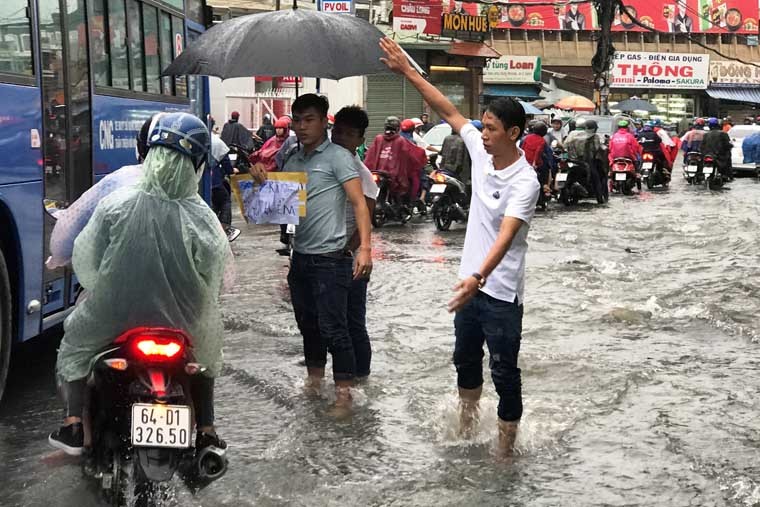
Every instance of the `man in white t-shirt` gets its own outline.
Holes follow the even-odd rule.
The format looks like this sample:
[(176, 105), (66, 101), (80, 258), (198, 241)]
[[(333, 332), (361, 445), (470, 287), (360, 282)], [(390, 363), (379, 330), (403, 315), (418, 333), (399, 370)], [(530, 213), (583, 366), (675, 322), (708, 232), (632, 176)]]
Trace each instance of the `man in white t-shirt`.
[(512, 99), (498, 99), (490, 103), (482, 117), (483, 131), (479, 132), (442, 93), (415, 71), (398, 45), (390, 39), (384, 37), (379, 43), (387, 56), (383, 60), (392, 71), (402, 75), (419, 90), (423, 98), (463, 139), (472, 159), (472, 197), (466, 234), (455, 297), (449, 302), (449, 312), (456, 312), (454, 362), (457, 370), (460, 401), (460, 421), (463, 433), (467, 435), (475, 420), (483, 382), (482, 372), (483, 342), (489, 347), (492, 378), (499, 397), (498, 414), (498, 438), (500, 454), (511, 454), (522, 412), (521, 379), (517, 362), (521, 339), (525, 262), (529, 224), (534, 214), (540, 188), (533, 169), (517, 146), (525, 124), (525, 113), (520, 103)]
[[(332, 142), (341, 146), (349, 151), (354, 156), (356, 168), (360, 176), (363, 193), (371, 216), (374, 212), (375, 203), (379, 190), (370, 171), (362, 162), (356, 153), (357, 148), (364, 143), (366, 130), (369, 124), (369, 120), (366, 112), (358, 106), (349, 106), (341, 109), (335, 116), (332, 131)], [(371, 346), (366, 326), (366, 304), (369, 275), (352, 280), (348, 296), (348, 304), (347, 315), (349, 333), (353, 346), (356, 363), (355, 373), (357, 381), (364, 379), (370, 374)], [(349, 239), (347, 248), (354, 253), (360, 244), (353, 208), (350, 202), (347, 202), (346, 213), (346, 235)]]

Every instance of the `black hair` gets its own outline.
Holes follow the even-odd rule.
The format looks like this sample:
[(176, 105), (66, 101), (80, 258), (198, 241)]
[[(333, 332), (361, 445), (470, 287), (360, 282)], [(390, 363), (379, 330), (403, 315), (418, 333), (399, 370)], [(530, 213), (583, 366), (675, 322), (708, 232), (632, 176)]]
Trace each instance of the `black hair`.
[(294, 114), (303, 112), (310, 108), (316, 109), (320, 114), (321, 117), (327, 117), (329, 106), (329, 102), (326, 97), (311, 93), (299, 96), (292, 104), (291, 109)]
[(149, 129), (153, 119), (152, 117), (146, 120), (142, 126), (138, 134), (136, 142), (138, 154), (141, 160), (145, 160), (147, 156), (149, 149), (148, 143)]
[(489, 103), (486, 110), (497, 117), (502, 123), (505, 130), (514, 127), (519, 127), (519, 134), (518, 138), (522, 137), (526, 122), (526, 114), (524, 109), (518, 101), (510, 97), (508, 98), (498, 98)]
[(350, 128), (354, 128), (359, 130), (361, 136), (364, 137), (367, 127), (368, 129), (369, 121), (368, 116), (365, 110), (358, 106), (347, 106), (338, 111), (335, 115), (335, 124), (339, 123), (344, 124)]

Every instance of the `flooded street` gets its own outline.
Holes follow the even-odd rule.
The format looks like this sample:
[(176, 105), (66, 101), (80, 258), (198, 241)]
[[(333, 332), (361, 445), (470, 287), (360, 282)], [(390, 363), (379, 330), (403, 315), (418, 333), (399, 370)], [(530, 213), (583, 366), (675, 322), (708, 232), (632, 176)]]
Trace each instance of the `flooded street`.
[[(302, 343), (291, 309), (286, 281), (287, 259), (277, 255), (279, 229), (240, 225), (244, 234), (233, 244), (239, 276), (234, 290), (223, 295), (226, 336), (224, 373), (217, 383), (217, 425), (231, 449), (228, 475), (193, 498), (177, 483), (177, 506), (402, 506), (439, 505), (518, 506), (591, 505), (760, 506), (760, 451), (758, 350), (760, 301), (760, 184), (751, 179), (737, 180), (721, 193), (687, 187), (677, 170), (671, 189), (630, 197), (613, 196), (606, 207), (587, 204), (569, 210), (558, 204), (537, 215), (530, 232), (523, 340), (520, 355), (525, 409), (517, 444), (521, 454), (510, 463), (496, 463), (491, 455), (496, 421), (496, 398), (490, 378), (486, 376), (481, 423), (473, 441), (458, 438), (456, 376), (452, 363), (453, 318), (445, 309), (455, 282), (464, 235), (462, 224), (440, 234), (430, 222), (386, 227), (373, 233), (375, 267), (369, 288), (368, 326), (373, 343), (372, 376), (356, 393), (357, 407), (352, 422), (336, 422), (326, 415), (332, 389), (330, 380), (321, 401), (303, 396)], [(54, 346), (23, 347), (15, 359), (7, 398), (0, 407), (0, 506), (100, 505), (75, 464), (48, 459), (47, 433), (59, 423), (60, 410), (53, 387)]]

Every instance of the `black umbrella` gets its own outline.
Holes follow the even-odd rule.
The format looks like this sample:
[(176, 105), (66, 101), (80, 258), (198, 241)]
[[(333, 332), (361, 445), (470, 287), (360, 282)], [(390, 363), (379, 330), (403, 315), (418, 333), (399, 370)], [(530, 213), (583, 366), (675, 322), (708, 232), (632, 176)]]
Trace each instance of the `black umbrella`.
[(636, 111), (657, 112), (658, 110), (656, 106), (645, 100), (634, 97), (633, 98), (622, 101), (615, 105), (614, 109), (622, 111)]
[(390, 70), (379, 60), (384, 54), (378, 44), (384, 34), (365, 20), (351, 15), (333, 14), (298, 8), (294, 9), (254, 14), (232, 19), (216, 25), (204, 33), (166, 68), (162, 75), (210, 75), (222, 78), (261, 76), (295, 76), (336, 79), (352, 76), (386, 73)]

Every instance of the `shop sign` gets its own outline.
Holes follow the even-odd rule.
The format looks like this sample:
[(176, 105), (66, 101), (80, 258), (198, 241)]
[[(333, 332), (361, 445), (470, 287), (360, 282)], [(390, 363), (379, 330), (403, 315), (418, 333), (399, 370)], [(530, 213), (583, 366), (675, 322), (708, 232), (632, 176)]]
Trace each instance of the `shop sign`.
[(328, 13), (349, 14), (353, 14), (353, 0), (320, 0), (319, 6), (321, 11)]
[(541, 59), (537, 56), (509, 56), (505, 55), (497, 59), (489, 59), (483, 69), (483, 82), (489, 84), (522, 83), (533, 83), (541, 81)]
[(610, 86), (614, 88), (684, 89), (705, 89), (709, 83), (709, 56), (704, 54), (657, 53), (643, 52), (616, 52), (611, 73), (612, 80)]
[(394, 0), (393, 5), (393, 28), (394, 32), (405, 32), (422, 33), (434, 35), (440, 35), (441, 31), (441, 17), (443, 10), (441, 1), (421, 0)]
[(745, 84), (760, 85), (760, 63), (756, 64), (757, 66), (728, 61), (710, 61), (710, 83)]
[(487, 16), (475, 16), (467, 14), (455, 13), (445, 13), (442, 15), (441, 28), (441, 36), (448, 37), (464, 40), (474, 40), (481, 41), (490, 30)]

